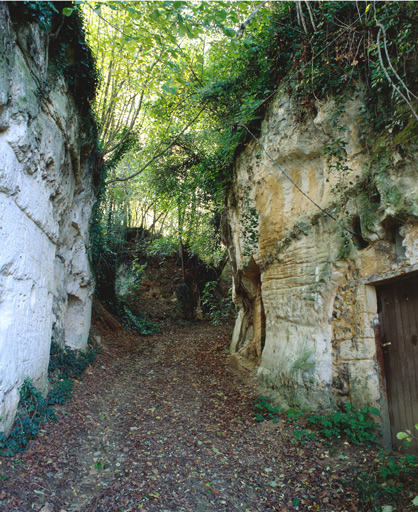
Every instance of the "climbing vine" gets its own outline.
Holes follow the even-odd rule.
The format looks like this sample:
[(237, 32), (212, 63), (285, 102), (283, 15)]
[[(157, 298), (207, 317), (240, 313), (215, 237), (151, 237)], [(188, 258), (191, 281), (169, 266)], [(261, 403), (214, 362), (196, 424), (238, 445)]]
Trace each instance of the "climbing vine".
[[(410, 97), (417, 92), (418, 74), (414, 61), (418, 53), (418, 10), (416, 4), (399, 2), (380, 3), (352, 2), (310, 2), (306, 5), (295, 2), (282, 2), (273, 4), (270, 19), (259, 33), (248, 33), (246, 40), (242, 42), (242, 51), (230, 68), (235, 70), (202, 89), (202, 99), (209, 100), (211, 107), (224, 124), (221, 136), (218, 151), (228, 155), (229, 169), (224, 164), (222, 172), (223, 184), (228, 187), (233, 176), (232, 168), (235, 152), (244, 142), (247, 135), (235, 121), (241, 120), (256, 131), (265, 110), (277, 90), (289, 93), (294, 101), (297, 119), (316, 115), (316, 102), (332, 95), (336, 98), (336, 118), (341, 117), (344, 103), (361, 95), (364, 104), (362, 141), (367, 148), (372, 149), (374, 140), (384, 133), (384, 137), (393, 139), (407, 126), (412, 115), (401, 96), (393, 86), (393, 80), (406, 85)], [(325, 150), (331, 172), (343, 176), (335, 185), (347, 191), (349, 183), (345, 178), (349, 170), (346, 164), (346, 140), (340, 124)], [(378, 46), (378, 37), (381, 26), (385, 26), (386, 50), (383, 70), (379, 54), (385, 51), (382, 37)]]
[(37, 23), (48, 39), (48, 52), (45, 58), (48, 66), (48, 75), (45, 81), (39, 84), (38, 95), (47, 96), (59, 75), (64, 77), (73, 96), (76, 104), (86, 121), (85, 125), (90, 129), (90, 135), (93, 141), (97, 144), (97, 133), (96, 126), (93, 120), (91, 108), (95, 98), (99, 77), (93, 56), (86, 40), (82, 13), (75, 9), (71, 16), (66, 15), (65, 11), (72, 10), (73, 3), (69, 1), (57, 2), (40, 1), (40, 2), (31, 1), (17, 2), (13, 1), (8, 3), (12, 21), (16, 23)]

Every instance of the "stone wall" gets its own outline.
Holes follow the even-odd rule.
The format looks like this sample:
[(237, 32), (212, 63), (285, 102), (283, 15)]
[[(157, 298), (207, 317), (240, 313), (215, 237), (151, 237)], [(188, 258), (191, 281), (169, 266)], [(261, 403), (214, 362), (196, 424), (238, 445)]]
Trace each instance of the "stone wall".
[[(278, 94), (268, 109), (259, 137), (264, 149), (250, 137), (247, 146), (236, 158), (234, 184), (228, 200), (224, 232), (234, 270), (235, 297), (238, 313), (230, 351), (243, 363), (257, 365), (260, 383), (278, 395), (283, 402), (293, 406), (319, 409), (333, 407), (348, 401), (360, 406), (367, 404), (386, 409), (374, 331), (378, 321), (375, 283), (389, 277), (416, 270), (418, 261), (418, 154), (394, 151), (382, 174), (375, 173), (372, 188), (369, 179), (377, 149), (365, 150), (360, 135), (361, 90), (357, 99), (349, 101), (341, 108), (336, 128), (336, 106), (333, 101), (316, 104), (316, 116), (298, 116), (296, 107), (285, 93)], [(343, 137), (345, 144), (343, 168), (338, 170), (337, 160), (324, 149), (338, 137)], [(340, 224), (325, 214), (318, 206), (339, 219)], [(257, 226), (258, 239), (250, 236)], [(300, 192), (297, 187), (306, 193), (317, 205)], [(351, 235), (342, 225), (357, 234)]]
[(40, 390), (46, 391), (50, 345), (52, 335), (58, 343), (81, 349), (86, 346), (90, 324), (91, 304), (94, 285), (87, 252), (89, 222), (94, 201), (92, 143), (87, 135), (82, 118), (63, 78), (59, 75), (50, 80), (48, 65), (48, 49), (49, 35), (40, 29), (36, 23), (13, 25), (6, 1), (0, 5), (0, 304), (0, 431), (8, 431), (13, 421), (19, 397), (18, 388), (28, 376)]

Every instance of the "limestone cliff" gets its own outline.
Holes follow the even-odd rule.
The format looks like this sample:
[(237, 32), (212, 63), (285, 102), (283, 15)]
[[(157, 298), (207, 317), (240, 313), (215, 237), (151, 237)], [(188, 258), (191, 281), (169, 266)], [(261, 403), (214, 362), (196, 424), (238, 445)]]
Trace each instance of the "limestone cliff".
[(82, 113), (64, 77), (53, 69), (48, 59), (51, 42), (57, 35), (39, 27), (36, 22), (15, 21), (7, 3), (3, 2), (0, 6), (0, 289), (0, 431), (8, 430), (13, 420), (19, 398), (19, 387), (25, 378), (30, 377), (39, 389), (46, 389), (50, 345), (52, 334), (57, 342), (81, 349), (86, 346), (90, 323), (91, 303), (94, 284), (87, 252), (89, 222), (94, 199), (93, 175), (95, 160), (92, 156), (94, 141), (87, 127), (93, 122), (86, 112)]
[[(361, 139), (361, 90), (356, 98), (339, 105), (338, 116), (335, 101), (316, 102), (314, 115), (301, 116), (285, 91), (278, 93), (268, 109), (258, 137), (264, 149), (249, 135), (247, 147), (236, 157), (234, 183), (228, 200), (224, 235), (234, 268), (235, 298), (239, 310), (230, 350), (246, 364), (252, 363), (258, 367), (259, 380), (264, 386), (273, 390), (288, 404), (311, 408), (327, 408), (349, 400), (357, 405), (373, 405), (386, 409), (379, 363), (379, 349), (375, 342), (375, 331), (378, 321), (375, 283), (418, 269), (418, 152), (402, 152), (395, 143), (386, 154), (386, 140), (379, 140), (368, 150)], [(337, 139), (343, 157), (331, 151)], [(325, 214), (324, 209), (339, 220), (340, 224)], [(313, 204), (297, 187), (306, 193), (317, 205)]]

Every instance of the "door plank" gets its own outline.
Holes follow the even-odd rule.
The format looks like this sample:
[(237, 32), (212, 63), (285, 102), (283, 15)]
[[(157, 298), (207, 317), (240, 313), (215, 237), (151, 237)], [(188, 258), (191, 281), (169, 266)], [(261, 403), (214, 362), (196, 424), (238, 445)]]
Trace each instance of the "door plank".
[[(414, 277), (377, 287), (379, 314), (382, 336), (382, 344), (392, 343), (383, 348), (384, 371), (386, 380), (392, 443), (394, 448), (401, 448), (405, 450), (402, 442), (397, 439), (396, 434), (407, 429), (414, 431), (414, 424), (418, 422), (418, 278)], [(412, 453), (418, 453), (418, 442), (414, 442), (408, 451)]]

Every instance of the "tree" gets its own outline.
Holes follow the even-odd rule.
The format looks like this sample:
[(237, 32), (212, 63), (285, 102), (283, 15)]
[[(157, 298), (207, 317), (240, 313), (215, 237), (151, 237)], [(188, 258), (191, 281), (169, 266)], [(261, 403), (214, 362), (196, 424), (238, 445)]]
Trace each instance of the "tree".
[[(229, 99), (224, 103), (214, 94), (214, 84), (230, 73), (228, 65), (235, 60), (248, 40), (235, 38), (237, 31), (249, 33), (248, 17), (257, 10), (250, 23), (255, 26), (265, 2), (99, 2), (83, 4), (91, 44), (102, 78), (102, 82), (95, 108), (100, 130), (102, 149), (108, 163), (107, 198), (102, 205), (104, 230), (110, 237), (111, 225), (120, 240), (128, 225), (145, 226), (170, 237), (181, 246), (186, 245), (209, 258), (219, 257), (219, 209), (222, 187), (217, 166), (226, 166), (222, 159), (231, 159), (228, 151), (218, 155), (219, 135), (229, 114), (219, 115), (220, 111), (231, 112)], [(238, 94), (234, 93), (233, 106), (239, 104)]]

